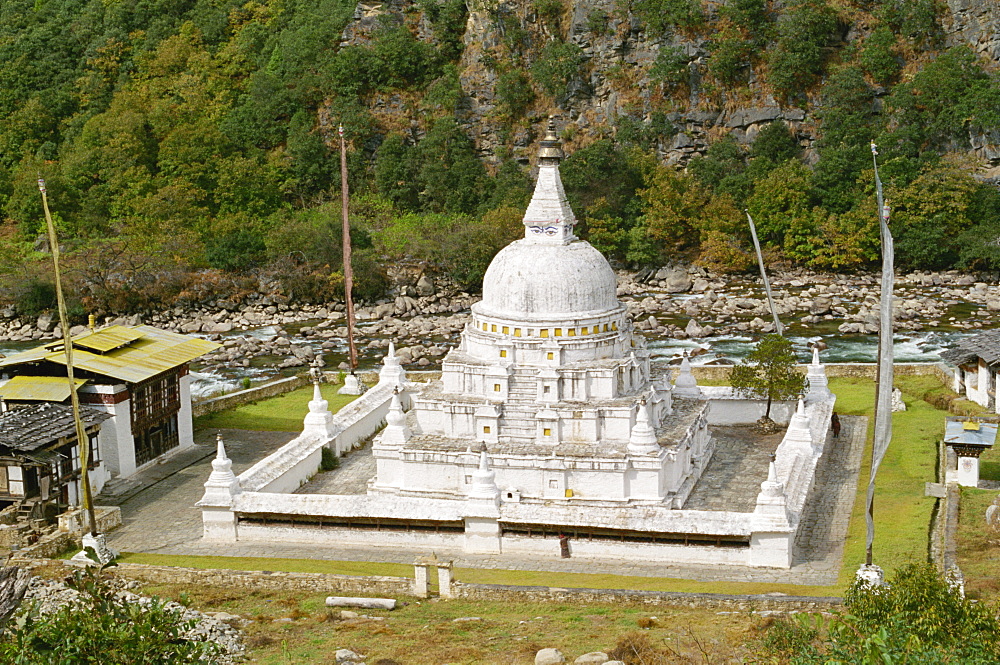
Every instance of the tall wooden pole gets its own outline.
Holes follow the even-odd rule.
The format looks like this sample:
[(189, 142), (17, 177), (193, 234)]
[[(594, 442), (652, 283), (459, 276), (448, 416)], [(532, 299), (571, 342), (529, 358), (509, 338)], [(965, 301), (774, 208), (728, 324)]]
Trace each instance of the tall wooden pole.
[(344, 282), (350, 368), (352, 375), (357, 366), (357, 352), (355, 342), (354, 328), (355, 324), (352, 293), (353, 281), (353, 273), (351, 259), (351, 249), (349, 215), (348, 208), (349, 196), (347, 175), (346, 146), (343, 125), (339, 125), (338, 130), (340, 139), (341, 157), (342, 203), (342, 235)]
[(89, 441), (81, 419), (79, 399), (76, 388), (74, 373), (72, 343), (69, 324), (61, 282), (60, 255), (58, 239), (47, 201), (47, 193), (44, 179), (38, 178), (38, 185), (41, 195), (47, 226), (48, 237), (54, 266), (54, 277), (57, 300), (57, 306), (63, 343), (71, 399), (71, 403), (77, 436), (81, 471), (80, 483), (82, 488), (83, 505), (87, 513), (91, 535), (96, 537), (97, 533), (95, 515), (89, 477)]

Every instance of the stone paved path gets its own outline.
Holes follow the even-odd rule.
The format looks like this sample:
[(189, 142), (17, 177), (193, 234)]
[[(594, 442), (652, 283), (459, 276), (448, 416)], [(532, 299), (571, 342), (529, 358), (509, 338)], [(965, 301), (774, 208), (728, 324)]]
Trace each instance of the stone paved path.
[(227, 429), (206, 429), (195, 432), (195, 446), (137, 474), (138, 483), (133, 483), (120, 495), (102, 494), (95, 498), (96, 505), (120, 505), (122, 510), (123, 526), (107, 535), (108, 544), (115, 550), (138, 552), (152, 552), (201, 540), (201, 511), (194, 506), (204, 492), (204, 484), (212, 470), (210, 464), (216, 453), (216, 433), (222, 434), (228, 456), (233, 462), (233, 471), (238, 474), (295, 437), (298, 433), (250, 431)]
[[(707, 565), (666, 565), (640, 561), (614, 561), (576, 557), (571, 559), (552, 558), (476, 555), (437, 549), (438, 557), (452, 559), (457, 567), (473, 568), (610, 574), (717, 581), (740, 581), (821, 585), (836, 584), (847, 524), (852, 510), (867, 419), (841, 416), (843, 428), (839, 441), (828, 447), (829, 454), (821, 458), (812, 508), (808, 511), (802, 537), (797, 540), (794, 566), (789, 570), (760, 569), (741, 566)], [(201, 541), (200, 512), (192, 505), (202, 496), (203, 484), (209, 473), (215, 434), (215, 430), (197, 434), (204, 453), (200, 461), (162, 479), (120, 501), (125, 519), (124, 527), (109, 534), (109, 545), (122, 551), (173, 554), (255, 557), (302, 558), (325, 560), (410, 563), (428, 551), (390, 546), (365, 548), (291, 543), (258, 543), (208, 544)], [(293, 433), (268, 433), (231, 430), (223, 432), (237, 473), (293, 437)], [(341, 470), (362, 469), (369, 456), (356, 451)], [(369, 472), (348, 473), (354, 483)], [(102, 498), (101, 505), (115, 502), (114, 498)]]
[(709, 463), (684, 505), (683, 509), (749, 512), (754, 509), (761, 484), (767, 478), (770, 456), (781, 442), (784, 432), (766, 436), (755, 434), (750, 426), (738, 427), (712, 427), (712, 433), (716, 443), (715, 451)]
[(370, 441), (363, 448), (350, 451), (342, 456), (340, 467), (332, 471), (318, 473), (307, 483), (298, 489), (295, 493), (306, 494), (366, 494), (369, 480), (376, 476), (376, 464)]

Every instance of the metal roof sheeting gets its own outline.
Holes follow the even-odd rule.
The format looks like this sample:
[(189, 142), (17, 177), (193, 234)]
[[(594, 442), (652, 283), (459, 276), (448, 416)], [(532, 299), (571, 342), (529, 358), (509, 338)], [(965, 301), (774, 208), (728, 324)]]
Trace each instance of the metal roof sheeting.
[[(53, 377), (15, 376), (0, 387), (0, 397), (6, 400), (19, 401), (37, 401), (62, 402), (70, 397), (69, 383), (66, 377)], [(75, 384), (78, 389), (86, 383), (87, 379), (75, 379)]]
[[(163, 330), (144, 325), (126, 329), (141, 335), (126, 345), (101, 354), (79, 349), (74, 350), (73, 359), (75, 368), (114, 378), (126, 382), (137, 383), (189, 362), (221, 346), (214, 342)], [(6, 367), (44, 361), (65, 365), (65, 354), (62, 348), (55, 350), (39, 347), (0, 360), (0, 367)], [(126, 327), (117, 326), (107, 330)], [(95, 333), (85, 333), (89, 337)]]
[(100, 353), (104, 353), (127, 345), (134, 341), (143, 337), (142, 333), (132, 328), (124, 326), (114, 326), (73, 338), (73, 347), (89, 349)]
[(948, 418), (946, 422), (945, 443), (949, 445), (973, 445), (987, 447), (994, 445), (999, 426), (995, 423), (979, 423), (978, 429), (965, 429), (966, 418)]

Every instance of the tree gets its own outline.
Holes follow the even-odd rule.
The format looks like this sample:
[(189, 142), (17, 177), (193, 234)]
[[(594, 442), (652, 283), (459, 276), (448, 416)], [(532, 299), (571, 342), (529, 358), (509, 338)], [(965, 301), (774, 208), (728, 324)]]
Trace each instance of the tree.
[(805, 377), (795, 371), (796, 359), (790, 341), (777, 334), (762, 336), (756, 348), (747, 355), (743, 363), (733, 367), (729, 378), (731, 386), (742, 395), (767, 399), (766, 411), (761, 424), (766, 425), (770, 420), (771, 401), (788, 399), (802, 392), (805, 385)]

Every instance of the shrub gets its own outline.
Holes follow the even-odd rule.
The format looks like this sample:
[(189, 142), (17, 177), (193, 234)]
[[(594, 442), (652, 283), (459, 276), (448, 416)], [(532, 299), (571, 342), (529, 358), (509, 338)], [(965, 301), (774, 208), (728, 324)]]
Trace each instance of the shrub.
[(535, 93), (532, 87), (530, 78), (524, 70), (515, 68), (502, 73), (497, 79), (495, 90), (499, 106), (506, 114), (512, 118), (520, 117), (528, 110), (535, 99)]
[(763, 655), (799, 665), (816, 665), (833, 662), (866, 663), (996, 663), (1000, 657), (1000, 623), (989, 605), (968, 600), (946, 582), (930, 564), (909, 564), (896, 571), (889, 585), (877, 587), (855, 581), (844, 596), (848, 614), (834, 617), (826, 626), (825, 634), (817, 628), (816, 619), (801, 618), (777, 621), (770, 632), (777, 633), (762, 640)]
[(704, 24), (705, 19), (700, 0), (637, 0), (634, 4), (634, 11), (646, 24), (654, 35), (665, 35), (671, 28), (692, 29)]
[(823, 50), (834, 38), (837, 25), (836, 13), (822, 0), (800, 0), (786, 10), (785, 20), (779, 21), (777, 42), (769, 54), (768, 81), (782, 94), (787, 96), (796, 93), (800, 93), (816, 82), (823, 70), (824, 61)]
[(531, 67), (532, 74), (541, 87), (550, 95), (557, 96), (564, 93), (569, 82), (580, 74), (583, 63), (583, 53), (581, 48), (575, 44), (553, 39), (544, 46), (538, 58)]
[(896, 39), (894, 34), (890, 28), (883, 26), (873, 31), (865, 41), (859, 57), (860, 64), (868, 74), (879, 83), (886, 84), (898, 74), (901, 68), (901, 63), (894, 50)]
[(33, 607), (24, 610), (8, 629), (0, 643), (0, 661), (25, 665), (81, 665), (95, 663), (111, 665), (170, 665), (183, 663), (214, 662), (220, 650), (215, 643), (189, 641), (184, 635), (194, 627), (194, 622), (183, 620), (180, 610), (169, 608), (159, 599), (138, 603), (120, 596), (93, 570), (75, 573), (68, 583), (81, 593), (81, 607), (66, 606), (54, 613), (41, 615)]
[(54, 283), (37, 279), (31, 279), (24, 287), (17, 299), (16, 308), (19, 314), (28, 317), (36, 317), (45, 311), (55, 311), (57, 304), (56, 290)]
[(324, 445), (321, 449), (321, 459), (320, 470), (325, 472), (340, 468), (340, 459), (332, 449)]
[(682, 49), (672, 46), (661, 47), (649, 72), (650, 79), (654, 82), (658, 82), (672, 89), (689, 83), (690, 78), (689, 65), (689, 59)]

